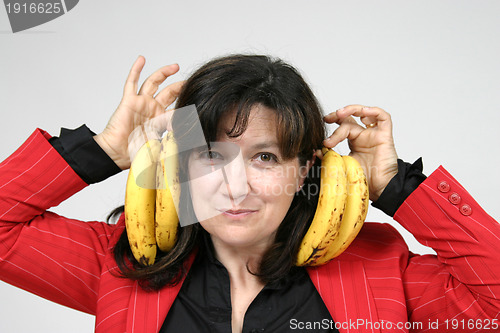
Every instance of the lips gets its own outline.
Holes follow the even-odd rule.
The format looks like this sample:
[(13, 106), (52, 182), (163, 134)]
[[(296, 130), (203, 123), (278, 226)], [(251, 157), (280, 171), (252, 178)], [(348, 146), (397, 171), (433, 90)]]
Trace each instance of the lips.
[(241, 209), (237, 210), (229, 209), (231, 210), (227, 210), (223, 211), (226, 213), (233, 214), (237, 215), (235, 214), (241, 214), (255, 212), (255, 210), (245, 209)]
[(222, 209), (220, 210), (222, 214), (228, 217), (235, 218), (242, 218), (257, 212), (257, 210), (247, 209)]

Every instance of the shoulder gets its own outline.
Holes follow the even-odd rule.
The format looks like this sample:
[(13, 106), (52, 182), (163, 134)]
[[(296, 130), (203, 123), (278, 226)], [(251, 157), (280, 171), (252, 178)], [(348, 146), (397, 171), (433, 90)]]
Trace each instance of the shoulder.
[(410, 252), (407, 245), (399, 232), (388, 223), (382, 223), (366, 222), (358, 235), (348, 248), (339, 256), (325, 264), (320, 266), (309, 267), (308, 271), (310, 275), (315, 274), (320, 277), (324, 277), (329, 280), (339, 275), (354, 276), (360, 276), (365, 275), (371, 277), (376, 277), (391, 276), (396, 277), (401, 276), (408, 264), (410, 257)]
[(375, 261), (393, 259), (407, 259), (409, 254), (409, 249), (401, 234), (391, 225), (387, 223), (365, 222), (360, 232), (351, 245), (346, 249), (344, 253), (339, 256), (337, 260), (360, 260)]

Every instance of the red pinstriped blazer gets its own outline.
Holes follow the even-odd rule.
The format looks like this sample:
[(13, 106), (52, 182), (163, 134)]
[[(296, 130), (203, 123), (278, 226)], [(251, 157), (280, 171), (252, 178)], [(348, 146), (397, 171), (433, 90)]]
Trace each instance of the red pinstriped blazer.
[[(386, 332), (431, 331), (437, 324), (439, 332), (487, 331), (480, 327), (496, 328), (500, 310), (500, 225), (482, 209), (459, 183), (441, 167), (421, 184), (400, 207), (394, 218), (413, 234), (420, 242), (435, 249), (437, 256), (411, 254), (402, 238), (389, 224), (366, 223), (358, 237), (345, 253), (327, 264), (317, 268), (308, 268), (308, 273), (330, 312), (340, 332)], [(50, 136), (44, 131), (36, 130), (20, 148), (0, 165), (0, 278), (9, 283), (66, 306), (96, 315), (96, 332), (158, 332), (180, 288), (165, 288), (157, 292), (145, 292), (133, 281), (117, 277), (113, 272), (116, 268), (111, 249), (124, 228), (123, 219), (114, 225), (98, 222), (82, 222), (57, 215), (47, 210), (87, 186), (52, 147), (47, 140)]]

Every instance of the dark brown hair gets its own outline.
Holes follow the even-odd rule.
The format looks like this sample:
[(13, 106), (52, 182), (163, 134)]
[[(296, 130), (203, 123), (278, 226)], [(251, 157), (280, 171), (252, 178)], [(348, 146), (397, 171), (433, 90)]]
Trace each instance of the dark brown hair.
[[(191, 105), (195, 105), (207, 143), (215, 141), (220, 133), (219, 123), (224, 116), (231, 112), (236, 114), (234, 126), (225, 134), (231, 137), (238, 137), (246, 130), (251, 108), (259, 103), (275, 111), (277, 118), (277, 136), (283, 158), (299, 158), (300, 165), (305, 165), (307, 160), (311, 160), (314, 149), (320, 148), (325, 137), (325, 130), (321, 108), (310, 88), (296, 69), (281, 60), (261, 55), (231, 55), (212, 60), (199, 68), (188, 78), (176, 103), (176, 108)], [(283, 280), (295, 270), (295, 260), (300, 243), (314, 215), (319, 187), (319, 159), (310, 170), (302, 191), (296, 195), (287, 214), (278, 228), (274, 242), (264, 255), (258, 271), (251, 273), (258, 276), (264, 283)], [(201, 242), (208, 235), (198, 222), (194, 223), (178, 229), (178, 239), (172, 250), (165, 254), (159, 251), (154, 265), (147, 267), (142, 266), (133, 259), (125, 231), (114, 249), (115, 258), (123, 276), (140, 281), (143, 287), (153, 289), (176, 284), (185, 273), (183, 263), (188, 256)], [(174, 115), (172, 122), (175, 136), (189, 136), (189, 129)], [(190, 194), (181, 193), (181, 202), (182, 216), (190, 215), (196, 221), (189, 200), (182, 200)], [(181, 167), (181, 172), (188, 169)], [(313, 189), (313, 194), (307, 189)]]

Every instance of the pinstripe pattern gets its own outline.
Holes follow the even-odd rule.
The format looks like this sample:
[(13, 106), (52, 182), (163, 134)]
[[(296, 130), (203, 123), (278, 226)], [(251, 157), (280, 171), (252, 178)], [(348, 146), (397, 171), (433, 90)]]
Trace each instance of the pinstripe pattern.
[[(441, 166), (409, 197), (396, 213), (395, 218), (421, 242), (434, 248), (438, 255), (416, 255), (409, 252), (403, 238), (388, 224), (366, 223), (353, 245), (343, 254), (326, 265), (308, 269), (308, 273), (335, 321), (344, 325), (340, 332), (408, 332), (408, 329), (380, 329), (372, 324), (383, 322), (401, 323), (410, 320), (423, 323), (422, 331), (429, 332), (429, 320), (444, 324), (444, 319), (499, 318), (500, 264), (497, 254), (500, 250), (500, 227)], [(124, 227), (123, 218), (115, 225), (98, 222), (83, 222), (62, 217), (47, 210), (87, 186), (46, 141), (51, 136), (37, 129), (20, 148), (0, 165), (0, 279), (41, 296), (67, 306), (96, 315), (96, 332), (158, 332), (180, 288), (165, 288), (158, 292), (145, 292), (134, 282), (119, 277), (111, 251)], [(448, 195), (455, 191), (472, 209), (472, 214), (465, 216), (460, 211), (460, 205), (450, 203)], [(450, 184), (451, 190), (445, 193), (439, 191), (437, 185), (444, 180)], [(362, 319), (373, 325), (355, 326), (345, 325)], [(441, 325), (438, 332), (445, 332), (445, 326)], [(195, 258), (193, 253), (188, 264)]]

